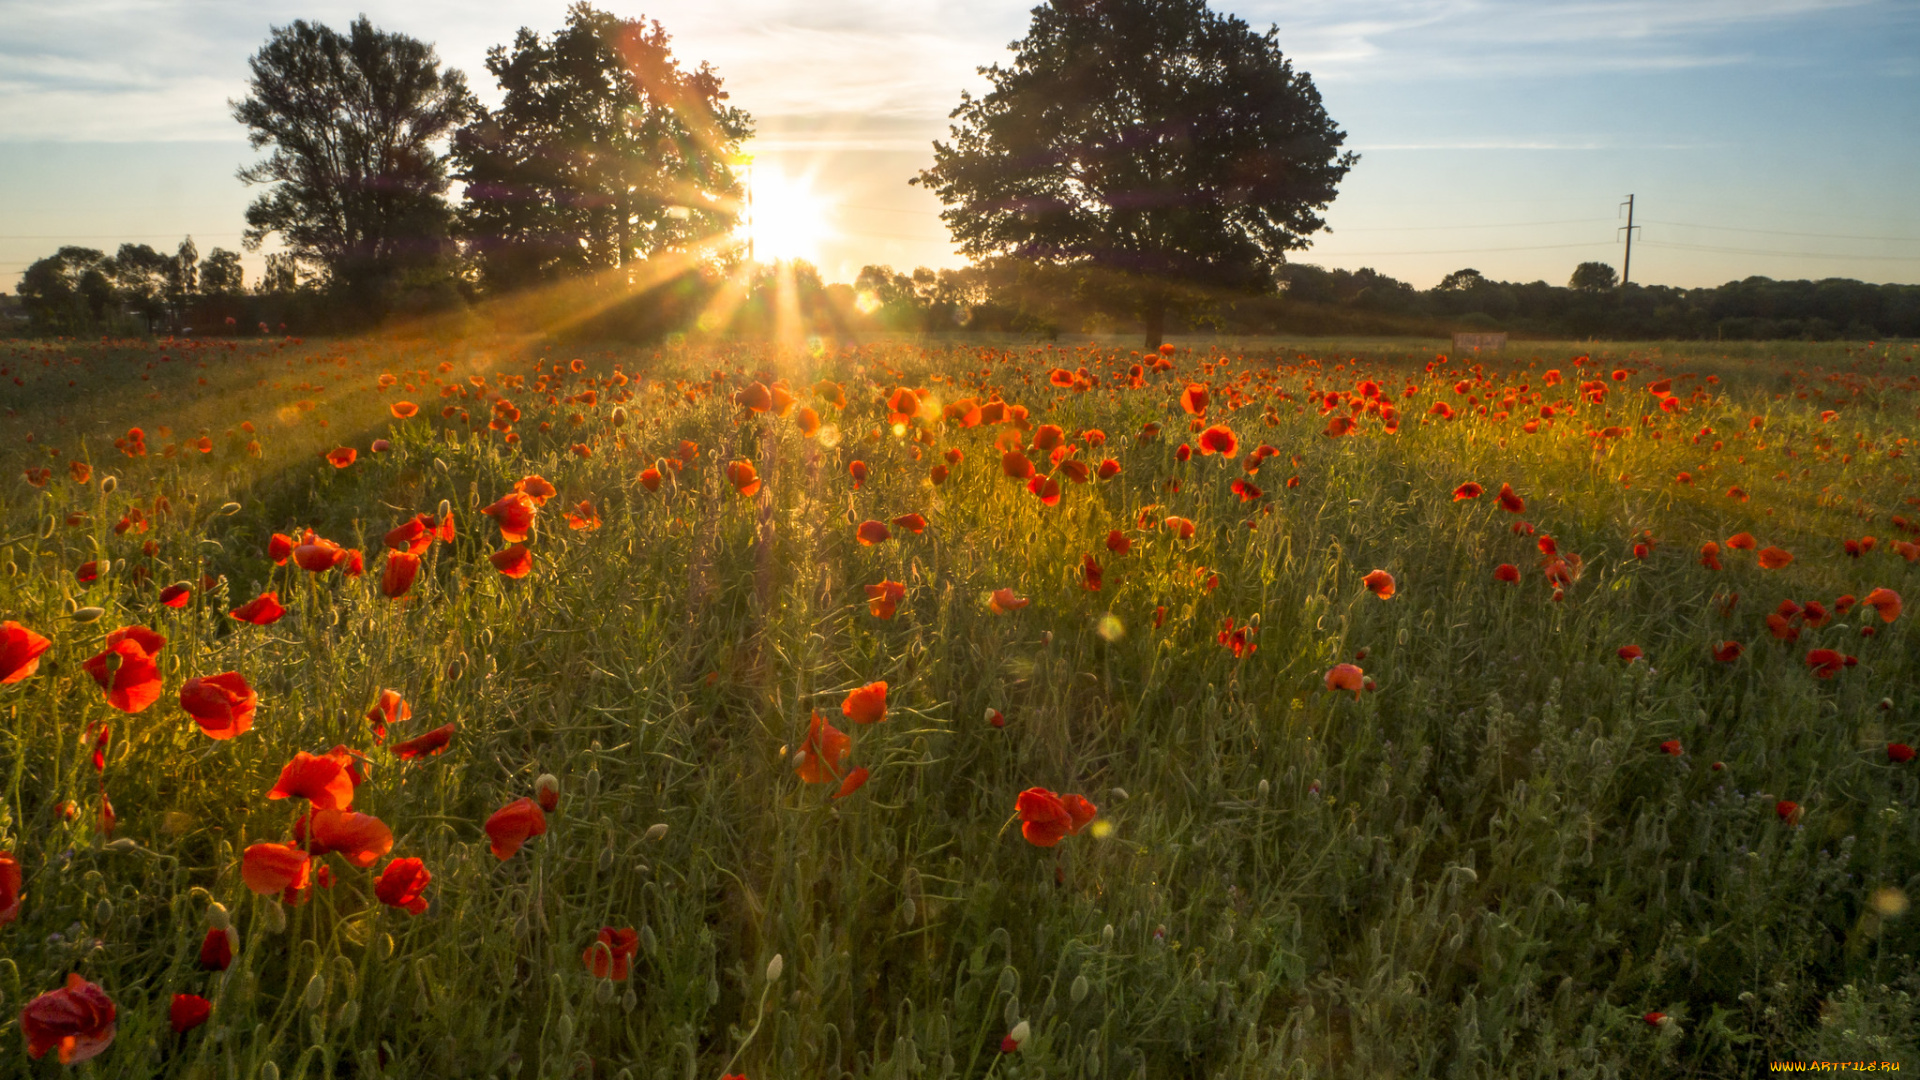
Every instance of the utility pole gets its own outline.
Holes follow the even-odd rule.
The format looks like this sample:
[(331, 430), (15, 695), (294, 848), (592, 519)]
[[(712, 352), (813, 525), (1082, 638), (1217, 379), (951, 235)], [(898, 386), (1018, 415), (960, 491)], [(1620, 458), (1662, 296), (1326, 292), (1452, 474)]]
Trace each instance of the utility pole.
[(1625, 235), (1625, 249), (1623, 263), (1621, 286), (1623, 289), (1630, 281), (1631, 249), (1634, 233), (1637, 228), (1633, 223), (1634, 207), (1634, 195), (1630, 194), (1623, 204), (1627, 212), (1627, 223), (1621, 230)]

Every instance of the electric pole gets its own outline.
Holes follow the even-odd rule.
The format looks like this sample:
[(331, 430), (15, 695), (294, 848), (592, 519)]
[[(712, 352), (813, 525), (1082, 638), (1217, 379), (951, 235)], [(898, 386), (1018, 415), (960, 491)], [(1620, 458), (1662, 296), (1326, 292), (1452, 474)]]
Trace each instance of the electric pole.
[(1625, 248), (1621, 281), (1622, 289), (1630, 282), (1631, 249), (1634, 233), (1637, 227), (1633, 224), (1634, 206), (1634, 195), (1630, 194), (1625, 202), (1621, 205), (1625, 207), (1627, 214), (1627, 223), (1621, 230), (1625, 235)]

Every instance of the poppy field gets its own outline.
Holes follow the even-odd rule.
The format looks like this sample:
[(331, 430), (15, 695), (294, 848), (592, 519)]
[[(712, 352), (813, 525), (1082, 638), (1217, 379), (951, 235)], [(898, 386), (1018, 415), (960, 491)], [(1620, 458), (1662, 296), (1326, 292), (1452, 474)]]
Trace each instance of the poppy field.
[(1920, 636), (1902, 602), (1920, 588), (1920, 376), (1911, 345), (1516, 345), (1502, 354), (1452, 356), (1407, 344), (1170, 347), (1151, 355), (1095, 344), (591, 347), (510, 340), (391, 336), (343, 341), (0, 341), (0, 1075), (148, 1077), (1064, 1078), (1756, 1075), (1781, 1059), (1919, 1063), (1920, 843)]

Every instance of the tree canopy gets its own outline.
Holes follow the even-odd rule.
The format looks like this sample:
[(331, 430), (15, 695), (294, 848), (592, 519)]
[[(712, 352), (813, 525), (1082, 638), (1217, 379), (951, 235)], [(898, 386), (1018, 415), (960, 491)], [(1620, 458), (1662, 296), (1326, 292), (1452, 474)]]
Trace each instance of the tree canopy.
[(1029, 34), (1015, 45), (1013, 62), (980, 69), (993, 88), (982, 98), (966, 94), (952, 114), (952, 142), (935, 142), (935, 164), (917, 177), (949, 206), (943, 215), (962, 251), (976, 260), (998, 255), (1090, 268), (1124, 279), (1120, 289), (1145, 324), (1149, 346), (1158, 346), (1174, 283), (1248, 291), (1269, 290), (1287, 251), (1304, 248), (1357, 156), (1340, 150), (1346, 137), (1327, 114), (1311, 78), (1282, 55), (1275, 30), (1257, 34), (1240, 18), (1213, 13), (1203, 0), (1055, 0), (1034, 10)]
[(250, 60), (249, 97), (234, 105), (234, 117), (247, 126), (253, 149), (272, 148), (266, 159), (238, 171), (243, 182), (272, 186), (248, 208), (246, 242), (251, 251), (276, 234), (291, 257), (314, 269), (350, 298), (376, 307), (446, 256), (450, 210), (444, 197), (450, 181), (439, 143), (477, 108), (460, 71), (442, 70), (432, 47), (406, 35), (379, 31), (362, 15), (344, 35), (322, 24), (300, 21), (273, 29), (267, 43)]
[(669, 36), (658, 21), (622, 19), (579, 2), (569, 9), (565, 27), (547, 37), (522, 27), (510, 48), (491, 49), (486, 64), (505, 94), (499, 108), (479, 115), (455, 137), (456, 176), (467, 184), (461, 221), (489, 286), (504, 287), (625, 266), (666, 251), (707, 253), (733, 226), (739, 186), (727, 163), (753, 129), (749, 115), (727, 104), (721, 80), (706, 64), (685, 71), (673, 55)]

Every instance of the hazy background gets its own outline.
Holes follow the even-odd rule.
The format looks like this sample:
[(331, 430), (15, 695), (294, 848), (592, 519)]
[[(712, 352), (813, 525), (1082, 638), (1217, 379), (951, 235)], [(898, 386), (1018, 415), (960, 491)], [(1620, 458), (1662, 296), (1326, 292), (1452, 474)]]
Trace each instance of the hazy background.
[[(1843, 276), (1878, 282), (1920, 282), (1920, 5), (1907, 0), (1305, 0), (1214, 3), (1261, 28), (1277, 23), (1283, 48), (1316, 79), (1332, 115), (1363, 156), (1328, 215), (1334, 230), (1296, 261), (1378, 269), (1424, 288), (1464, 266), (1498, 279), (1565, 281), (1576, 262), (1595, 258), (1619, 266), (1617, 203), (1635, 192), (1643, 229), (1631, 272), (1639, 283), (1702, 286), (1758, 273), (1777, 278)], [(369, 0), (359, 3), (216, 0), (0, 0), (0, 286), (11, 290), (27, 263), (67, 242), (111, 250), (123, 241), (238, 248), (249, 191), (232, 176), (252, 155), (226, 103), (245, 94), (246, 61), (275, 25), (306, 17), (342, 28), (357, 14), (431, 42), (490, 105), (498, 101), (483, 55), (524, 24), (546, 34), (563, 24), (562, 0)], [(924, 164), (961, 90), (984, 88), (974, 67), (1006, 58), (1006, 45), (1026, 32), (1027, 2), (673, 0), (649, 5), (603, 2), (605, 10), (662, 21), (683, 63), (711, 62), (741, 106), (756, 116), (758, 168), (810, 191), (826, 226), (815, 256), (829, 280), (851, 280), (862, 264), (958, 266), (932, 197), (905, 183)]]

